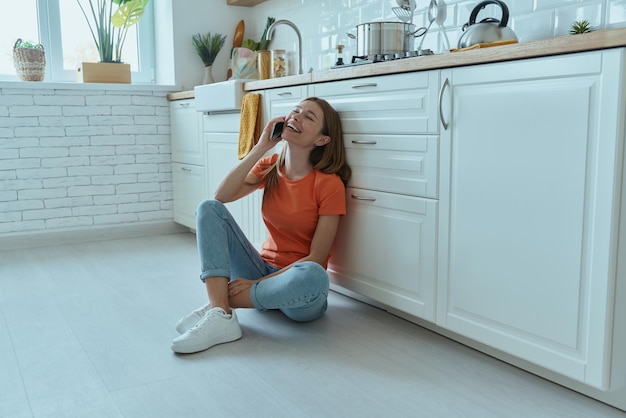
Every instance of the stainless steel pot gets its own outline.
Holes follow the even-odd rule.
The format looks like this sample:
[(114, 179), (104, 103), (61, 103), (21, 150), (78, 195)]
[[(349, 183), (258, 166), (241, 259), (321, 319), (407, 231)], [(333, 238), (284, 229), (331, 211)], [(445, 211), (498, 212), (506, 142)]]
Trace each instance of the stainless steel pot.
[[(473, 9), (470, 15), (469, 22), (462, 27), (464, 32), (459, 40), (458, 47), (463, 48), (469, 47), (481, 43), (488, 43), (507, 40), (517, 40), (517, 36), (507, 25), (509, 17), (509, 10), (505, 3), (499, 0), (488, 0), (480, 3)], [(499, 20), (491, 17), (484, 19), (477, 23), (476, 19), (480, 11), (490, 4), (494, 4), (499, 6), (502, 10), (502, 18)]]
[(404, 22), (373, 22), (356, 25), (357, 35), (348, 34), (352, 39), (357, 38), (357, 56), (387, 55), (398, 54), (402, 55), (406, 53), (414, 50), (414, 38), (423, 35), (425, 28), (415, 29), (415, 25)]

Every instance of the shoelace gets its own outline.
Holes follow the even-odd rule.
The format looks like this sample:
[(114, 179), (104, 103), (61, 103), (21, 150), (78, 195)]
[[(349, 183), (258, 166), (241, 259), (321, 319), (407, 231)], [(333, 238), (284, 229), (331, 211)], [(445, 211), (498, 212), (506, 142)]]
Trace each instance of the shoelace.
[(202, 317), (210, 310), (210, 306), (208, 304), (203, 307), (203, 308), (196, 312), (196, 316), (197, 315), (201, 317)]
[[(216, 313), (218, 312), (212, 312), (211, 314), (207, 315), (205, 314), (209, 311), (208, 307), (205, 311), (205, 313), (199, 321), (189, 330), (189, 332), (193, 332), (195, 331), (205, 324), (211, 317), (219, 315)], [(225, 312), (221, 311), (226, 315)]]

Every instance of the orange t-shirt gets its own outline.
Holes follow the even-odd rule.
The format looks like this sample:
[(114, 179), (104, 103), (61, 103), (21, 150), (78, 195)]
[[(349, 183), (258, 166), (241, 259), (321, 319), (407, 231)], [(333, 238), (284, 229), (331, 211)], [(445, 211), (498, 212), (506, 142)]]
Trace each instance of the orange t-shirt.
[[(335, 174), (326, 174), (314, 169), (303, 178), (296, 181), (290, 181), (285, 176), (281, 175), (271, 198), (263, 201), (262, 210), (263, 219), (268, 231), (268, 236), (261, 249), (261, 256), (268, 263), (280, 268), (284, 267), (310, 254), (310, 246), (317, 224), (320, 215), (346, 215), (346, 204), (345, 187), (339, 176)], [(262, 179), (262, 172), (274, 163), (278, 159), (278, 154), (262, 158), (251, 171), (258, 177)], [(326, 269), (329, 256), (323, 265)], [(260, 187), (264, 187), (264, 181)]]

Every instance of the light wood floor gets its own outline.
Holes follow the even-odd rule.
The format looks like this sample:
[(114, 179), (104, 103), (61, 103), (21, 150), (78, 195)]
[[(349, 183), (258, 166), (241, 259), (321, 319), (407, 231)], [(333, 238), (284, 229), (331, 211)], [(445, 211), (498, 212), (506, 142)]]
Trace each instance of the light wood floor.
[(204, 302), (203, 284), (199, 281), (195, 237), (192, 233), (0, 252), (0, 417), (437, 417), (625, 417), (625, 413), (520, 370), (380, 310), (332, 292), (328, 311), (322, 319), (308, 324), (293, 323), (274, 312), (237, 311), (244, 334), (243, 339), (192, 355), (174, 355), (168, 346), (176, 334), (174, 326), (179, 317)]

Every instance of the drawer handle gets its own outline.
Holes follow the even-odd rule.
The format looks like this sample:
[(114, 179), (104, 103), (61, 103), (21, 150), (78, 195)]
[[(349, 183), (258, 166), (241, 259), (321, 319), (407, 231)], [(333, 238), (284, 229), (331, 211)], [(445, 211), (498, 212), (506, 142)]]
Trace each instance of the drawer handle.
[(442, 105), (443, 99), (443, 94), (447, 86), (449, 86), (449, 80), (450, 79), (446, 78), (440, 90), (438, 99), (439, 113), (440, 120), (445, 131), (446, 130), (447, 130), (449, 125), (448, 122), (446, 122), (444, 118)]
[(189, 107), (190, 103), (186, 102), (187, 103), (179, 103), (179, 106), (182, 107), (186, 108)]
[(377, 143), (377, 141), (373, 140), (353, 140), (351, 141), (353, 144), (370, 145), (376, 145)]
[(181, 171), (187, 172), (191, 172), (193, 170), (185, 167), (181, 167)]
[(282, 97), (291, 96), (292, 94), (293, 93), (289, 91), (285, 91), (285, 92), (278, 93), (277, 95)]
[(351, 87), (354, 89), (356, 89), (370, 87), (377, 87), (377, 83), (364, 83), (360, 84), (356, 84)]
[(376, 198), (370, 197), (356, 196), (358, 195), (351, 195), (352, 198), (356, 200), (367, 201), (373, 202), (376, 201)]

